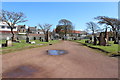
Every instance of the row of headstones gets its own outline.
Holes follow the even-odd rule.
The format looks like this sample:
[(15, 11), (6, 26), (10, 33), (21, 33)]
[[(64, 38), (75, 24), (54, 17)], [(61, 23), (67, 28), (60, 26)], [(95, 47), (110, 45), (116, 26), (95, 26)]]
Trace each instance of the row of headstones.
[[(100, 33), (100, 36), (98, 38), (95, 36), (93, 36), (89, 39), (91, 40), (86, 40), (85, 43), (91, 43), (95, 45), (97, 45), (97, 41), (99, 41), (98, 45), (100, 45), (107, 46), (105, 45), (110, 46), (110, 44), (107, 44), (107, 41), (109, 41), (105, 38), (104, 33)], [(109, 40), (112, 41), (114, 40), (113, 37), (110, 37)]]
[(6, 40), (6, 43), (4, 43), (0, 44), (0, 48), (4, 47), (8, 47), (12, 46), (12, 41), (10, 40)]
[[(0, 43), (0, 48), (4, 47), (8, 47), (12, 46), (12, 42), (20, 43), (22, 41), (15, 40), (13, 41), (9, 39), (11, 38), (7, 37), (6, 42), (1, 44)], [(35, 44), (35, 41), (33, 41), (31, 42), (29, 38), (26, 38), (26, 43)], [(42, 42), (44, 42), (44, 40), (42, 39), (39, 40)], [(35, 38), (34, 40), (36, 40)]]
[[(26, 39), (26, 43), (29, 43), (30, 42), (30, 38), (27, 37)], [(44, 39), (38, 39), (42, 42), (44, 42)], [(37, 38), (33, 39), (36, 40), (36, 39)]]

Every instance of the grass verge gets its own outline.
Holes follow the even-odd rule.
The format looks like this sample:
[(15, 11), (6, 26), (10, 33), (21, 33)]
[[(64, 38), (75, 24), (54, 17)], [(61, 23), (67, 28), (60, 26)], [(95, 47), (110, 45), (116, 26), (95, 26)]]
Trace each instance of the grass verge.
[(107, 54), (105, 55), (118, 55), (119, 54), (118, 51), (119, 45), (117, 44), (113, 44), (113, 41), (109, 41), (109, 44), (111, 44), (111, 46), (105, 46), (95, 45), (87, 43), (85, 43), (85, 40), (87, 39), (82, 39), (84, 40), (77, 40), (73, 42), (83, 43), (82, 44), (91, 48), (96, 49), (105, 53)]
[[(50, 40), (49, 42), (41, 42), (38, 40), (32, 40), (30, 41), (35, 41), (37, 43), (33, 44), (30, 44), (25, 42), (25, 40), (21, 40), (20, 39), (21, 43), (13, 43), (13, 46), (9, 47), (5, 47), (1, 48), (1, 53), (0, 54), (10, 53), (11, 52), (18, 51), (26, 49), (34, 48), (46, 46), (50, 44), (54, 44), (60, 42), (59, 40), (52, 40), (54, 41)], [(4, 39), (2, 42), (3, 43), (5, 43)]]

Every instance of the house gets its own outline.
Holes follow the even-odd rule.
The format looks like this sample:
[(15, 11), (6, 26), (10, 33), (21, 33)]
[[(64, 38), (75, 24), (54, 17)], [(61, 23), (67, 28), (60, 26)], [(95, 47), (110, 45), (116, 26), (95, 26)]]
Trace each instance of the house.
[(74, 40), (80, 38), (80, 31), (75, 30), (71, 30), (73, 31), (70, 31), (70, 33), (68, 33), (66, 38), (69, 39)]
[(28, 35), (30, 39), (37, 40), (35, 39), (39, 40), (44, 41), (45, 37), (45, 36), (42, 30), (41, 29), (37, 29), (37, 27), (28, 27), (28, 31), (27, 29), (28, 33)]
[[(7, 39), (7, 37), (11, 38), (12, 37), (11, 28), (12, 27), (10, 27), (4, 22), (0, 22), (0, 39), (5, 40)], [(15, 25), (13, 29), (13, 31), (16, 35), (17, 33), (17, 26)]]
[[(11, 34), (11, 27), (10, 27), (4, 22), (0, 22), (0, 32), (3, 34)], [(17, 26), (15, 25), (14, 29), (13, 27), (13, 32), (16, 33), (17, 33)]]
[(17, 30), (18, 34), (26, 34), (27, 28), (26, 30), (26, 25), (18, 25), (17, 27), (18, 29)]
[(36, 33), (39, 34), (44, 34), (42, 30), (41, 29), (37, 29)]
[[(55, 28), (52, 33), (52, 34), (55, 40), (56, 39), (64, 39), (62, 38), (67, 39), (74, 40), (83, 38), (84, 37), (87, 35), (87, 32), (83, 31), (72, 30), (68, 32), (70, 33), (67, 33), (66, 37), (63, 33), (62, 35), (57, 33), (56, 32)], [(62, 32), (64, 32), (63, 30)]]
[(31, 35), (31, 32), (33, 34), (37, 34), (37, 27), (28, 27), (28, 31)]

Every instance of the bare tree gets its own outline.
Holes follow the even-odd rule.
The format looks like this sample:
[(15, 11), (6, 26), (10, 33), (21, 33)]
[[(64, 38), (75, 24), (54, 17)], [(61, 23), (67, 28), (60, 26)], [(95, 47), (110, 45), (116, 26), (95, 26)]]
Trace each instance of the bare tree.
[(115, 39), (114, 43), (117, 43), (117, 31), (119, 24), (120, 26), (120, 21), (119, 20), (115, 18), (111, 18), (104, 16), (99, 16), (94, 18), (100, 21), (97, 23), (102, 24), (103, 24), (111, 26), (113, 32), (114, 38)]
[(85, 30), (90, 31), (92, 31), (92, 34), (94, 37), (95, 33), (96, 32), (100, 29), (98, 25), (93, 22), (89, 22), (85, 24), (87, 24), (87, 29)]
[(48, 39), (49, 31), (52, 25), (50, 24), (46, 24), (42, 25), (38, 24), (38, 25), (41, 29), (43, 32), (45, 36), (45, 41), (48, 42), (50, 41)]
[(28, 20), (25, 20), (26, 16), (23, 16), (25, 15), (21, 12), (11, 12), (3, 10), (2, 11), (1, 13), (2, 17), (0, 18), (2, 22), (6, 22), (6, 23), (11, 29), (12, 36), (12, 40), (13, 42), (15, 38), (15, 34), (13, 30), (16, 24), (26, 22)]
[(90, 31), (92, 31), (92, 42), (96, 45), (97, 44), (96, 35), (95, 37), (95, 32), (99, 31), (100, 29), (98, 25), (93, 22), (89, 22), (85, 24), (87, 24), (87, 29), (85, 30)]
[(65, 38), (68, 32), (69, 33), (72, 29), (73, 31), (73, 26), (71, 21), (65, 19), (61, 19), (58, 23), (60, 23), (56, 26), (58, 27), (59, 26), (60, 27), (61, 25), (62, 29), (60, 29), (64, 32)]

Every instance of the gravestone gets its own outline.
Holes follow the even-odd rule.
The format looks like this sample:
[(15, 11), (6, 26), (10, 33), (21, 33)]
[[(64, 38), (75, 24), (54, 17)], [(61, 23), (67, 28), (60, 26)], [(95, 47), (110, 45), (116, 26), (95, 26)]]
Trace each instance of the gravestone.
[(110, 37), (110, 41), (113, 41), (112, 37), (111, 39)]
[(94, 36), (92, 34), (92, 37), (91, 41), (94, 42)]
[(100, 34), (99, 41), (99, 45), (101, 45), (105, 46), (106, 45), (105, 36), (104, 38), (104, 33), (101, 32)]
[(2, 44), (0, 44), (0, 48), (2, 48)]
[(10, 40), (9, 36), (8, 38), (7, 36), (6, 40)]
[(28, 42), (31, 44), (35, 44), (35, 41), (31, 41), (33, 42)]
[(40, 42), (41, 41), (41, 37), (39, 37)]
[(45, 40), (42, 39), (41, 41), (43, 42)]
[(34, 40), (36, 40), (36, 37), (34, 37)]
[(29, 43), (30, 41), (28, 37), (26, 39), (26, 43)]
[(94, 36), (94, 40), (93, 44), (96, 45), (97, 45), (97, 38), (98, 37)]
[(8, 47), (12, 46), (12, 41), (10, 40), (6, 40), (6, 46)]

